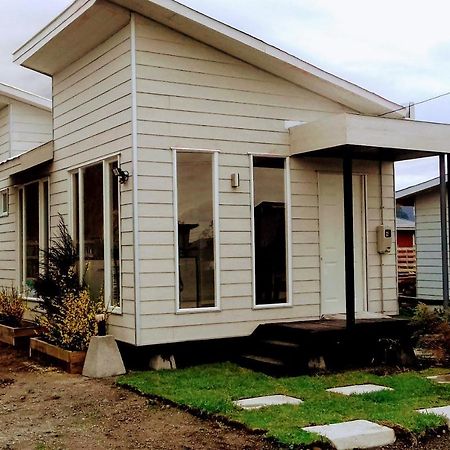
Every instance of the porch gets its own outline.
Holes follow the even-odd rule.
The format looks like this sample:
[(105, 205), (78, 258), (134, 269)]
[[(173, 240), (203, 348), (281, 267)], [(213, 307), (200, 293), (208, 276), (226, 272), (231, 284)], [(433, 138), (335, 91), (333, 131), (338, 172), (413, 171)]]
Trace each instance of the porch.
[[(358, 231), (355, 227), (355, 218), (359, 213), (355, 208), (355, 197), (359, 194), (355, 191), (354, 180), (354, 162), (358, 160), (380, 162), (380, 177), (382, 179), (381, 162), (395, 162), (438, 155), (440, 163), (440, 199), (441, 245), (443, 284), (443, 292), (442, 307), (449, 308), (449, 273), (447, 228), (450, 212), (446, 190), (446, 162), (450, 168), (450, 125), (422, 122), (406, 119), (396, 119), (349, 114), (342, 114), (291, 128), (291, 156), (301, 157), (334, 158), (342, 161), (341, 190), (343, 186), (344, 245), (342, 263), (345, 268), (344, 272), (345, 284), (344, 292), (345, 302), (339, 312), (346, 312), (346, 328), (350, 330), (356, 326), (358, 269), (358, 260), (355, 254), (358, 243)], [(381, 220), (377, 229), (377, 250), (380, 256), (380, 265), (382, 274), (385, 256), (396, 252), (395, 237), (395, 230), (385, 226), (383, 212), (384, 208), (384, 198), (395, 198), (395, 186), (388, 192), (384, 192), (382, 183), (380, 197)], [(335, 227), (334, 223), (328, 227)]]
[(383, 364), (398, 365), (412, 365), (415, 361), (414, 353), (410, 341), (411, 334), (407, 320), (398, 318), (378, 318), (356, 319), (354, 325), (349, 329), (344, 319), (333, 318), (307, 322), (296, 322), (260, 325), (249, 339), (240, 359), (240, 363), (246, 367), (273, 375), (290, 375), (347, 369), (362, 367), (378, 366)]

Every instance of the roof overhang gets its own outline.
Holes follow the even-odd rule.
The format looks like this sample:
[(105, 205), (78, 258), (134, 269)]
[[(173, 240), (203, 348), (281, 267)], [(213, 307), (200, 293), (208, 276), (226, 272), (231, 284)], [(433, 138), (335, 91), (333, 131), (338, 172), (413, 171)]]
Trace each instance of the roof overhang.
[(291, 155), (341, 157), (347, 154), (351, 154), (353, 158), (392, 161), (399, 161), (450, 153), (450, 125), (417, 121), (405, 119), (395, 119), (349, 114), (338, 114), (321, 120), (300, 125), (290, 129), (291, 137)]
[[(54, 74), (108, 38), (129, 21), (129, 12), (133, 11), (167, 26), (186, 35), (273, 74), (337, 102), (359, 112), (374, 115), (385, 114), (403, 107), (318, 68), (269, 44), (172, 0), (78, 0), (14, 54), (15, 61), (26, 67), (50, 75)], [(391, 113), (391, 117), (404, 117), (406, 110)]]
[[(417, 195), (426, 193), (435, 189), (440, 186), (440, 177), (437, 177), (426, 181), (400, 190), (396, 192), (396, 200), (402, 200), (412, 198)], [(446, 180), (448, 183), (448, 175), (446, 175)]]
[(0, 171), (7, 170), (10, 177), (14, 177), (18, 175), (48, 163), (52, 161), (54, 156), (54, 144), (52, 140), (38, 147), (6, 160), (0, 163)]
[(14, 61), (26, 67), (47, 75), (53, 75), (80, 58), (85, 54), (96, 47), (129, 23), (130, 19), (129, 11), (106, 0), (77, 0), (55, 19), (20, 48), (13, 55)]
[(43, 109), (47, 111), (51, 111), (52, 107), (52, 102), (48, 99), (27, 91), (14, 87), (4, 83), (0, 83), (0, 109), (10, 103), (9, 100), (10, 99), (18, 101)]

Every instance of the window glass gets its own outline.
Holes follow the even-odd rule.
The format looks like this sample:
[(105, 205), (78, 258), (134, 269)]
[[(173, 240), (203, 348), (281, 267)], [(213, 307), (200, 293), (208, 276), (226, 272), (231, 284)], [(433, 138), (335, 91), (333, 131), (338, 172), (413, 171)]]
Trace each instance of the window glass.
[(39, 183), (37, 182), (25, 186), (25, 216), (24, 220), (25, 238), (25, 276), (24, 280), (26, 290), (30, 296), (34, 296), (34, 284), (39, 274), (39, 261), (40, 259), (39, 244)]
[(104, 278), (104, 232), (103, 177), (103, 166), (101, 163), (84, 168), (83, 175), (84, 193), (83, 198), (84, 220), (84, 251), (85, 273), (85, 280), (93, 296), (98, 297), (103, 294)]
[(9, 205), (8, 190), (6, 189), (1, 191), (0, 192), (0, 216), (4, 215), (8, 215), (9, 209)]
[(113, 169), (118, 167), (117, 161), (116, 161), (109, 165), (110, 187), (111, 185), (110, 200), (110, 214), (111, 232), (110, 236), (111, 242), (110, 248), (111, 252), (110, 259), (111, 257), (111, 275), (110, 273), (111, 281), (111, 306), (116, 307), (120, 306), (120, 238), (119, 215), (119, 185), (117, 177), (113, 176)]
[(120, 187), (118, 179), (113, 173), (114, 169), (118, 167), (118, 160), (101, 162), (81, 169), (72, 175), (73, 191), (73, 235), (74, 243), (79, 251), (80, 262), (82, 266), (82, 274), (91, 294), (95, 297), (103, 296), (106, 307), (121, 308), (120, 249)]
[(257, 305), (287, 303), (286, 258), (286, 216), (284, 159), (278, 158), (267, 158), (255, 157), (253, 161), (254, 207), (254, 224), (255, 232), (254, 236), (255, 258), (255, 289)]
[(213, 154), (207, 153), (177, 152), (178, 213), (179, 277), (179, 287), (180, 309), (215, 307), (215, 273), (213, 183)]

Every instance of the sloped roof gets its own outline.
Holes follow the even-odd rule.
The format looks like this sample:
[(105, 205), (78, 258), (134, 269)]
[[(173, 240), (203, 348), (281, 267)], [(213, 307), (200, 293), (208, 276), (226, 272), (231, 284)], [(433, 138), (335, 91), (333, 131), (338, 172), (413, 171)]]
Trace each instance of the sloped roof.
[[(101, 43), (129, 22), (130, 12), (135, 12), (165, 25), (173, 29), (266, 71), (335, 101), (363, 114), (374, 115), (384, 114), (402, 107), (401, 106), (365, 89), (316, 67), (263, 41), (212, 18), (172, 0), (76, 0), (76, 1), (13, 54), (15, 61), (28, 68), (47, 74), (52, 75)], [(395, 112), (390, 117), (405, 117), (403, 112)]]
[[(18, 88), (4, 83), (0, 83), (0, 97), (4, 97), (22, 102), (51, 112), (52, 106), (52, 102), (48, 99), (27, 91)], [(2, 103), (1, 98), (0, 103)]]
[[(431, 179), (421, 183), (396, 191), (396, 200), (407, 198), (405, 197), (411, 197), (424, 192), (435, 188), (440, 185), (440, 176), (435, 178)], [(446, 180), (448, 183), (448, 176), (446, 176)]]

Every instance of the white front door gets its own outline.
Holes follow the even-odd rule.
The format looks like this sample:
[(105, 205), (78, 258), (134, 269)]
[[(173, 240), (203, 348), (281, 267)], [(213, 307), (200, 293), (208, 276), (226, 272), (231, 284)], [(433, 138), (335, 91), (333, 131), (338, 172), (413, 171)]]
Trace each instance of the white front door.
[[(327, 173), (319, 173), (319, 221), (320, 243), (321, 277), (321, 315), (345, 313), (346, 309), (345, 290), (345, 260), (344, 221), (343, 174)], [(357, 313), (366, 310), (367, 285), (366, 272), (366, 257), (365, 194), (365, 177), (354, 174), (353, 181), (354, 244), (355, 268), (355, 308)]]

